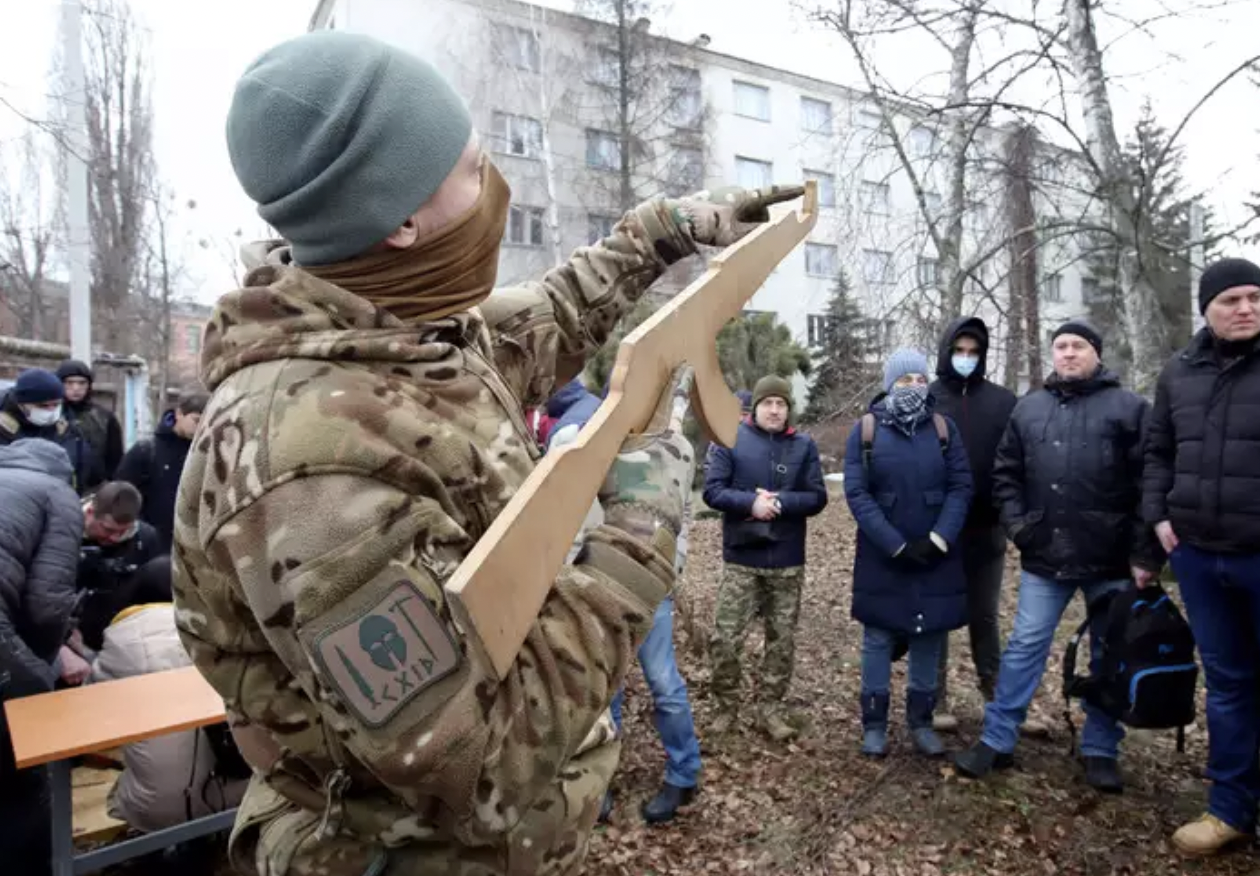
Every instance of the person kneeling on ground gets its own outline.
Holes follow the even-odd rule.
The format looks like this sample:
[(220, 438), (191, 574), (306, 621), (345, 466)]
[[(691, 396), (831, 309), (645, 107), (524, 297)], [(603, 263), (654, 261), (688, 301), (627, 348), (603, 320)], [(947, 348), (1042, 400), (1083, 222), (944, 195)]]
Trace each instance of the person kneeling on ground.
[(900, 636), (909, 639), (909, 667), (906, 714), (913, 744), (921, 753), (938, 758), (946, 749), (933, 728), (940, 651), (949, 631), (966, 625), (967, 584), (958, 543), (972, 497), (972, 479), (966, 451), (954, 422), (934, 412), (934, 398), (928, 393), (927, 360), (919, 351), (899, 350), (890, 357), (884, 370), (884, 392), (871, 403), (865, 435), (862, 420), (855, 425), (846, 445), (844, 480), (846, 498), (859, 529), (853, 577), (853, 617), (864, 625), (861, 703), (863, 734), (861, 751), (871, 757), (886, 755), (893, 649)]

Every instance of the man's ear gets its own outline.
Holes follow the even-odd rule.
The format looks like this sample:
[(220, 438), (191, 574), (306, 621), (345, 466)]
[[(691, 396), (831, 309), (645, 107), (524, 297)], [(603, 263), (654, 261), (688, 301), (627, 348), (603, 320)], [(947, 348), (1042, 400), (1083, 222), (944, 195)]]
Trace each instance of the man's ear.
[(411, 247), (419, 237), (418, 228), (413, 216), (409, 218), (382, 241), (382, 245), (391, 249), (406, 249)]

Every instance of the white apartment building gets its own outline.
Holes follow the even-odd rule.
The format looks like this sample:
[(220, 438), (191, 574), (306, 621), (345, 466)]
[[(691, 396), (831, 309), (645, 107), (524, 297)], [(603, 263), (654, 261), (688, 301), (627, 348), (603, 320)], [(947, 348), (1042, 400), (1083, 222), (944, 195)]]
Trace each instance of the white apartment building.
[[(663, 194), (676, 195), (726, 183), (753, 186), (811, 178), (819, 182), (821, 214), (809, 241), (790, 255), (749, 302), (748, 310), (774, 312), (803, 345), (817, 343), (837, 270), (845, 270), (880, 345), (915, 344), (934, 354), (930, 313), (924, 307), (937, 278), (937, 260), (920, 203), (877, 106), (861, 91), (718, 53), (702, 35), (690, 43), (659, 40), (668, 56), (673, 102), (655, 141)], [(368, 33), (427, 58), (452, 80), (470, 105), (476, 126), (514, 192), (500, 268), (501, 283), (539, 275), (573, 250), (605, 235), (618, 215), (607, 184), (619, 162), (619, 143), (599, 127), (601, 92), (597, 85), (611, 74), (606, 56), (614, 28), (589, 19), (512, 0), (318, 0), (309, 28)], [(1001, 196), (1003, 181), (991, 170), (1002, 153), (1004, 131), (982, 128), (971, 146), (963, 266), (985, 255), (968, 284), (967, 308), (986, 318), (995, 333), (989, 372), (999, 379), (1004, 338), (1005, 280), (1009, 260)], [(1070, 238), (1040, 246), (1038, 268), (1044, 333), (1065, 318), (1082, 315), (1089, 289)], [(898, 111), (895, 141), (919, 174), (928, 211), (940, 210), (946, 181), (942, 143), (946, 135), (932, 120)], [(1091, 205), (1077, 167), (1075, 156), (1047, 146), (1039, 156), (1037, 207), (1040, 219), (1084, 215)], [(699, 273), (697, 264), (673, 270), (665, 282), (680, 286)], [(796, 390), (803, 400), (806, 382), (798, 377)]]

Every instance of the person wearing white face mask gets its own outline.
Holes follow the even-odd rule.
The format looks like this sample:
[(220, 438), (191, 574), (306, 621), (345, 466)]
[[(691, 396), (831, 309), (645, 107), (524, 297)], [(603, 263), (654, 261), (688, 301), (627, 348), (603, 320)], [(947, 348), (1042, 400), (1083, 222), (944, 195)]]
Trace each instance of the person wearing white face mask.
[[(1006, 538), (992, 494), (992, 472), (999, 442), (1018, 399), (1012, 391), (985, 378), (990, 334), (982, 318), (962, 317), (947, 327), (940, 340), (935, 380), (928, 389), (935, 400), (937, 412), (949, 417), (957, 426), (970, 463), (974, 486), (974, 497), (959, 542), (967, 585), (967, 624), (977, 684), (986, 703), (992, 699), (1001, 656), (998, 610), (1005, 565)], [(933, 722), (938, 731), (956, 730), (959, 722), (947, 707), (948, 638), (940, 653), (938, 706)]]
[(33, 368), (22, 372), (9, 392), (0, 401), (0, 447), (24, 438), (39, 438), (51, 441), (62, 447), (70, 457), (75, 473), (74, 487), (80, 491), (86, 481), (84, 467), (86, 463), (80, 434), (65, 420), (62, 410), (65, 388), (53, 372), (39, 368)]

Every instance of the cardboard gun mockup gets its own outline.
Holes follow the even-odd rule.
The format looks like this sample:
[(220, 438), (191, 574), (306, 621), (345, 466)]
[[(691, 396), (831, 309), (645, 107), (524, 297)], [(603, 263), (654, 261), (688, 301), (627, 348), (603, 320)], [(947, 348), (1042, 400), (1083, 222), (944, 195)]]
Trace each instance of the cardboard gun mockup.
[(716, 338), (723, 326), (738, 314), (779, 263), (806, 237), (817, 221), (817, 183), (807, 181), (801, 212), (790, 210), (766, 222), (712, 258), (705, 273), (622, 340), (605, 399), (574, 441), (545, 456), (444, 586), (456, 618), (490, 662), (501, 681), (511, 667), (624, 440), (646, 426), (675, 368), (685, 363), (693, 367), (692, 407), (709, 437), (727, 447), (734, 445), (742, 408), (726, 384), (718, 362)]

